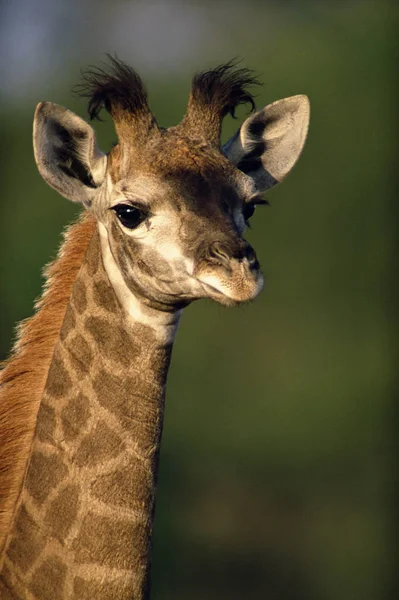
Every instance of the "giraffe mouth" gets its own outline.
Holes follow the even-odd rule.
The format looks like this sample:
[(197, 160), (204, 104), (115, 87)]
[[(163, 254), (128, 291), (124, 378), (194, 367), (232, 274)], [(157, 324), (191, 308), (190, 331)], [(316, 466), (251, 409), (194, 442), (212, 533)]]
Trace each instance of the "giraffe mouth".
[(214, 270), (210, 270), (206, 269), (196, 275), (197, 280), (200, 284), (206, 296), (211, 298), (226, 305), (234, 305), (253, 300), (259, 293), (263, 286), (263, 277), (259, 269), (256, 272), (250, 271), (241, 265), (232, 269), (232, 273), (228, 275)]
[(196, 279), (201, 285), (201, 286), (206, 293), (209, 294), (220, 297), (221, 298), (226, 296), (226, 294), (222, 292), (216, 287), (208, 283), (200, 278)]

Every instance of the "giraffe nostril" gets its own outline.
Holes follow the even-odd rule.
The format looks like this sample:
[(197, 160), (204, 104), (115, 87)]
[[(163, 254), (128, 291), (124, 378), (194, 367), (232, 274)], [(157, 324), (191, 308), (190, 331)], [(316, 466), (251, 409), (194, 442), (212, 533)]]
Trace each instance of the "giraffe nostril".
[(246, 242), (229, 246), (226, 242), (217, 241), (212, 243), (207, 247), (206, 256), (207, 260), (220, 264), (226, 267), (231, 267), (231, 261), (234, 260), (241, 261), (246, 260), (251, 269), (256, 269), (260, 267), (254, 250), (249, 244), (245, 243)]
[(250, 267), (256, 268), (260, 266), (259, 265), (256, 254), (252, 247), (248, 244), (245, 250), (245, 258), (246, 258), (248, 262)]
[(208, 251), (207, 253), (209, 258), (218, 262), (221, 262), (222, 264), (229, 263), (232, 257), (232, 255), (227, 246), (221, 242), (214, 242), (208, 247)]

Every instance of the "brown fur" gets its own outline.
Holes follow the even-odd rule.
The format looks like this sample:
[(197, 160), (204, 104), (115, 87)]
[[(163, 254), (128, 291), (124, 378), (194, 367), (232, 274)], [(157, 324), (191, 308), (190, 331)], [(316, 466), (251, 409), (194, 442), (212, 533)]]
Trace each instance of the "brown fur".
[(11, 356), (6, 362), (0, 376), (0, 552), (3, 547), (15, 512), (33, 437), (36, 419), (55, 345), (58, 338), (73, 285), (85, 254), (89, 242), (95, 230), (95, 219), (86, 213), (66, 232), (64, 242), (56, 260), (45, 269), (46, 284), (44, 292), (36, 307), (36, 314), (19, 325), (18, 337)]

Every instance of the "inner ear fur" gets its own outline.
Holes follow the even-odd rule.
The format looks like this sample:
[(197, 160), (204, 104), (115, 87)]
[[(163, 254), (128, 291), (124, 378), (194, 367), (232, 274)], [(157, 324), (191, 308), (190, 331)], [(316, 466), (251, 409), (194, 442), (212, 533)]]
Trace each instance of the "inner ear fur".
[(34, 118), (33, 140), (35, 160), (41, 175), (47, 183), (65, 197), (75, 202), (90, 203), (97, 189), (104, 180), (107, 160), (106, 156), (97, 146), (95, 133), (91, 126), (71, 111), (54, 103), (42, 102), (37, 106)]
[(291, 170), (301, 154), (306, 140), (309, 125), (310, 105), (308, 97), (304, 95), (298, 95), (277, 101), (248, 117), (236, 134), (228, 141), (222, 149), (227, 158), (238, 168), (253, 177), (259, 190), (266, 190), (282, 181)]

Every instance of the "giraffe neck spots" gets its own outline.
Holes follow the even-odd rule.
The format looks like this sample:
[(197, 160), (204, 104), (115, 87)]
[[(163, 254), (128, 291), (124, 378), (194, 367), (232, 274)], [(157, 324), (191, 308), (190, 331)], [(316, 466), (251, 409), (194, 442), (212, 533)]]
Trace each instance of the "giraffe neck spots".
[(126, 300), (131, 309), (128, 313), (122, 296), (114, 291), (100, 256), (100, 237), (95, 233), (75, 283), (53, 358), (39, 412), (30, 461), (19, 508), (5, 559), (7, 584), (23, 596), (27, 591), (34, 596), (61, 600), (93, 597), (90, 590), (98, 590), (98, 597), (145, 599), (148, 593), (151, 531), (155, 500), (155, 487), (158, 457), (163, 420), (165, 383), (171, 354), (171, 333), (176, 327), (176, 317), (169, 314), (158, 316), (141, 308), (130, 296)]

